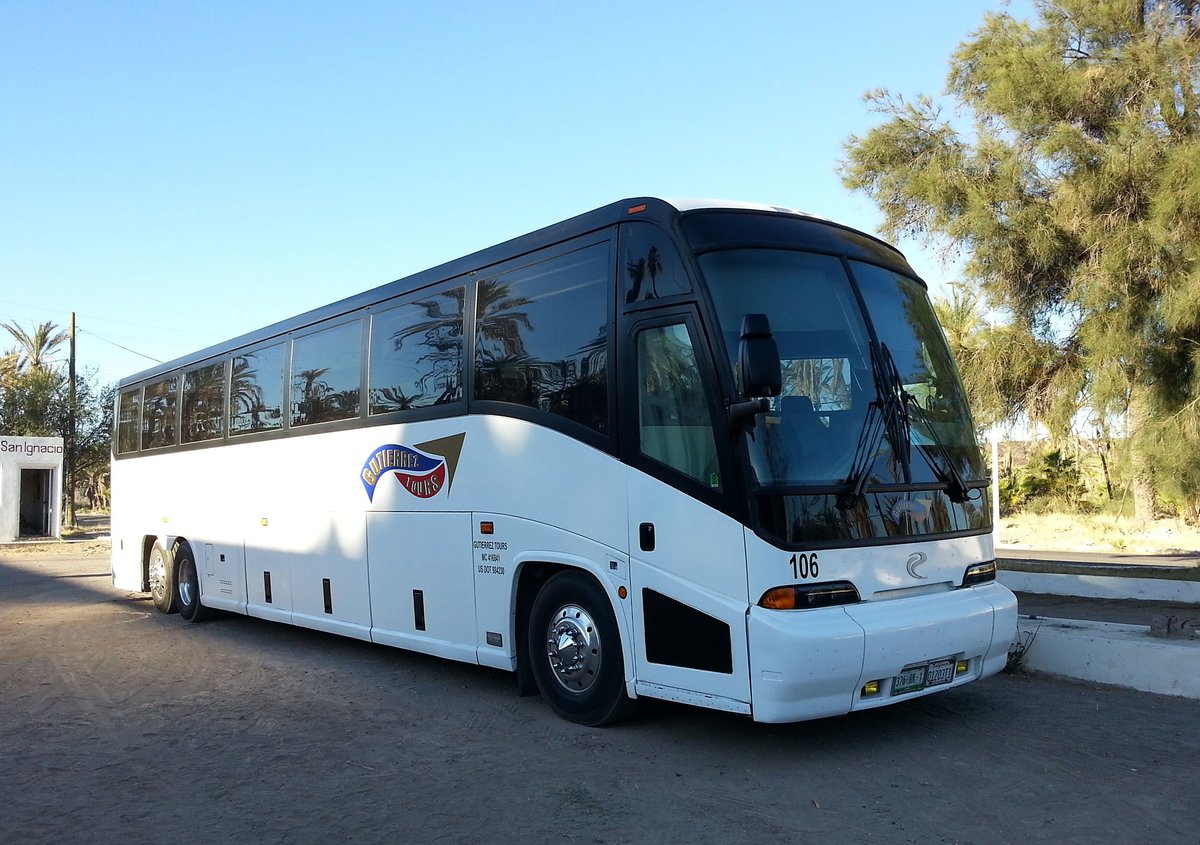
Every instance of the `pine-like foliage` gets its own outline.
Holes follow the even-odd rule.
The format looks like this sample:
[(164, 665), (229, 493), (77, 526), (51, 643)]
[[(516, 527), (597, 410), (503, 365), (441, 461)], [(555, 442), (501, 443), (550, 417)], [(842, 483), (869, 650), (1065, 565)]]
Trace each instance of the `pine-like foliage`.
[[(1061, 432), (1081, 406), (1103, 419), (1128, 422), (1139, 480), (1186, 501), (1196, 513), (1200, 498), (1200, 0), (1144, 3), (1138, 0), (1043, 0), (1032, 23), (993, 13), (952, 58), (947, 93), (959, 107), (951, 120), (927, 96), (910, 101), (881, 89), (866, 96), (887, 122), (847, 142), (842, 177), (848, 187), (868, 193), (884, 211), (887, 234), (920, 237), (961, 251), (967, 284), (986, 304), (1011, 316), (1006, 326), (981, 332), (963, 363), (985, 420), (1005, 416), (1002, 410), (1025, 411)], [(980, 400), (980, 385), (990, 382), (995, 393)]]

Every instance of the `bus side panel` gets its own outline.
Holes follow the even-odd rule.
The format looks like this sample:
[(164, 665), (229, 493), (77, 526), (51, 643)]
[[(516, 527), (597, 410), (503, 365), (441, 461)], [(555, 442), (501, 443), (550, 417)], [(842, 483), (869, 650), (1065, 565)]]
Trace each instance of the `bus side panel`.
[[(628, 587), (628, 556), (588, 538), (537, 521), (490, 513), (475, 513), (473, 521), (475, 534), (472, 544), (480, 664), (513, 670), (519, 656), (516, 652), (517, 626), (525, 621), (516, 618), (516, 588), (522, 567), (543, 565), (581, 570), (593, 576), (608, 595), (621, 636), (626, 680), (633, 678), (632, 606), (628, 598), (622, 601), (617, 591), (622, 586)], [(481, 533), (483, 524), (491, 527), (490, 534)]]
[(466, 662), (476, 663), (474, 579), (472, 571), (470, 513), (418, 513), (378, 512), (366, 514), (373, 641)]
[(200, 567), (200, 580), (202, 595), (202, 603), (206, 606), (239, 613), (246, 613), (244, 549), (244, 543), (240, 541), (235, 543), (205, 542), (197, 552), (203, 559), (197, 562)]
[(289, 560), (293, 624), (370, 640), (371, 612), (368, 582), (364, 514), (359, 513), (319, 513), (303, 515), (289, 514), (288, 519), (297, 533), (293, 540), (293, 552)]
[(302, 518), (285, 511), (277, 515), (262, 518), (254, 524), (247, 522), (245, 546), (247, 605), (247, 615), (280, 622), (292, 623), (291, 571), (293, 554), (302, 553), (307, 541), (307, 522)]

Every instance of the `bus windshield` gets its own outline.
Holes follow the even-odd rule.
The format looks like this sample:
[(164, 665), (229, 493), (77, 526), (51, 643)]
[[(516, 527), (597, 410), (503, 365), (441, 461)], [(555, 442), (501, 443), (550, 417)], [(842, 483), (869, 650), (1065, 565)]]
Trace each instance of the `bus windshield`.
[[(958, 374), (923, 286), (903, 274), (866, 262), (794, 250), (751, 248), (706, 252), (698, 258), (713, 300), (731, 364), (736, 358), (742, 315), (767, 313), (781, 357), (782, 391), (745, 441), (759, 497), (776, 532), (788, 539), (860, 539), (978, 529), (987, 518), (981, 488), (987, 479)], [(857, 483), (858, 495), (848, 495)]]

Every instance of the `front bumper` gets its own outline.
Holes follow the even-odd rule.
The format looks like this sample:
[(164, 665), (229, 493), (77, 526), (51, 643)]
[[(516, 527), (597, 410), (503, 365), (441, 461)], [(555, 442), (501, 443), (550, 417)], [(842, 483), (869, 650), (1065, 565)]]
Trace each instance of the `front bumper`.
[[(1000, 671), (1005, 666), (1009, 649), (1016, 635), (1016, 599), (1008, 589), (996, 582), (929, 595), (857, 604), (818, 610), (780, 611), (751, 607), (748, 623), (753, 719), (763, 722), (790, 722), (843, 714), (851, 711), (881, 706), (960, 686)], [(889, 681), (905, 668), (946, 658), (967, 661), (967, 669), (949, 683), (892, 696)], [(863, 685), (870, 680), (883, 680), (879, 694), (863, 696)]]

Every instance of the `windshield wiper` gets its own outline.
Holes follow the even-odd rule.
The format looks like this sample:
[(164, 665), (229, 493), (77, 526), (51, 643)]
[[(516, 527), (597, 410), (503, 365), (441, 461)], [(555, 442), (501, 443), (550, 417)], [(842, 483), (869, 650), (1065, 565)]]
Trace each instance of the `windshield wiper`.
[[(922, 421), (932, 443), (932, 451), (927, 444), (919, 444), (922, 452), (939, 481), (947, 485), (946, 493), (951, 502), (962, 503), (969, 499), (969, 490), (951, 454), (938, 434), (936, 428), (925, 410), (911, 394), (904, 393), (907, 407), (912, 409), (918, 419)], [(945, 466), (940, 466), (932, 457), (931, 452), (941, 458)]]
[(881, 440), (886, 431), (894, 452), (902, 462), (905, 477), (909, 479), (910, 441), (911, 423), (908, 414), (908, 400), (913, 399), (905, 390), (894, 361), (886, 345), (881, 343), (877, 346), (872, 342), (871, 362), (876, 389), (876, 399), (871, 402), (858, 439), (850, 473), (844, 481), (850, 488), (838, 496), (837, 508), (845, 510), (853, 508), (864, 494)]

